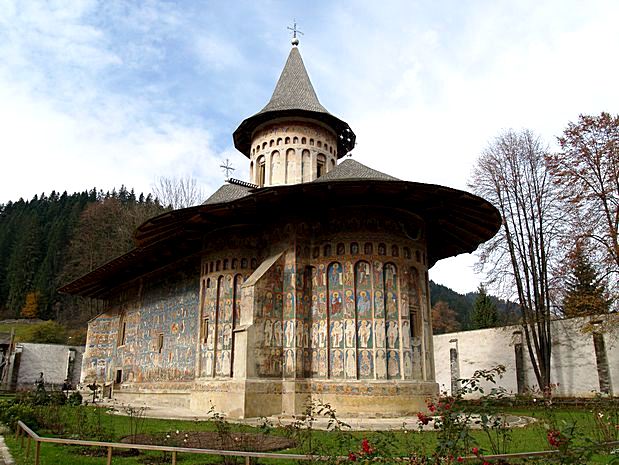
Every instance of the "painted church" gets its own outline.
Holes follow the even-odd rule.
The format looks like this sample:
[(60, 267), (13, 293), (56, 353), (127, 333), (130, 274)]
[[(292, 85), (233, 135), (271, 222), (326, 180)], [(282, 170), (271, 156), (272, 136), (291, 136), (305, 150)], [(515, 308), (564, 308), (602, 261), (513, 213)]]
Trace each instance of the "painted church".
[(64, 292), (104, 300), (106, 310), (89, 322), (86, 351), (83, 358), (82, 381), (114, 384), (114, 396), (122, 401), (145, 400), (150, 404), (177, 405), (205, 413), (211, 406), (233, 418), (300, 414), (309, 400), (328, 402), (343, 416), (396, 416), (416, 414), (438, 390), (434, 371), (428, 271), (438, 260), (474, 250), (497, 232), (502, 218), (492, 204), (472, 194), (442, 186), (403, 181), (346, 158), (355, 146), (355, 134), (346, 122), (328, 112), (318, 100), (295, 41), (272, 96), (264, 108), (241, 123), (233, 134), (235, 147), (248, 158), (250, 182), (231, 179), (201, 205), (168, 212), (144, 222), (135, 232), (135, 248), (60, 289)]

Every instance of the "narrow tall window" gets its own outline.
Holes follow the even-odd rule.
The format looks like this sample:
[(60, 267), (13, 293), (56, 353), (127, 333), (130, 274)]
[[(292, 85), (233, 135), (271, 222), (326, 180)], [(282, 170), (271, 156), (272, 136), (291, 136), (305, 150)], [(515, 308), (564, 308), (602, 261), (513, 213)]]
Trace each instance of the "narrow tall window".
[(324, 155), (319, 155), (317, 159), (317, 176), (318, 178), (322, 176), (324, 174), (325, 170), (326, 163), (326, 159)]
[(126, 328), (125, 313), (123, 312), (120, 317), (119, 324), (119, 329), (117, 341), (117, 346), (121, 346), (125, 345), (126, 339)]
[(159, 333), (158, 336), (157, 347), (157, 351), (158, 353), (162, 353), (163, 345), (164, 341), (164, 337), (163, 333)]

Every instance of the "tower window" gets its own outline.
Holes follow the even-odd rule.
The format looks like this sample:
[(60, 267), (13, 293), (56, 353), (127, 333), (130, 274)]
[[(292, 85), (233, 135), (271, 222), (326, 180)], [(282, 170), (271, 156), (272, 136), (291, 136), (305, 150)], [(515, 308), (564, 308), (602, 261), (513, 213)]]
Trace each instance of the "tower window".
[(320, 154), (317, 158), (317, 177), (318, 177), (322, 176), (325, 172), (326, 164), (326, 158), (324, 155)]
[(257, 183), (259, 187), (263, 187), (265, 183), (266, 177), (266, 172), (265, 159), (262, 155), (258, 160), (257, 173)]

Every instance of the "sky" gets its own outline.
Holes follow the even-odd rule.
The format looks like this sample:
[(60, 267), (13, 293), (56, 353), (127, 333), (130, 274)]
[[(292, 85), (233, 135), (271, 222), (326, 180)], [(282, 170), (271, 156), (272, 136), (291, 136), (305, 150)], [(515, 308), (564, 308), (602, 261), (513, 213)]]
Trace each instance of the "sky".
[[(233, 148), (232, 133), (243, 119), (257, 112), (268, 102), (291, 47), (288, 28), (295, 18), (302, 32), (300, 51), (321, 103), (332, 113), (348, 122), (358, 137), (352, 157), (363, 164), (406, 180), (444, 185), (465, 190), (476, 160), (484, 148), (503, 130), (529, 128), (557, 151), (556, 136), (580, 114), (617, 113), (619, 106), (619, 27), (619, 3), (615, 0), (547, 0), (491, 1), (461, 0), (237, 1), (0, 0), (0, 204), (55, 191), (110, 190), (124, 185), (148, 193), (159, 176), (190, 176), (196, 178), (208, 196), (225, 181), (220, 165), (228, 158), (236, 170), (232, 177), (248, 179), (248, 160)], [(474, 254), (465, 254), (439, 262), (430, 272), (431, 279), (461, 292), (473, 291), (484, 277), (473, 272)]]

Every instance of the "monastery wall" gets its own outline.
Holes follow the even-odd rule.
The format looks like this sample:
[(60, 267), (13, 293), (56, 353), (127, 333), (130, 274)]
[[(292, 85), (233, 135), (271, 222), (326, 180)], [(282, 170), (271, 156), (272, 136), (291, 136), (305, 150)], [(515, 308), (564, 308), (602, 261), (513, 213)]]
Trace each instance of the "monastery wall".
[(82, 380), (89, 382), (96, 378), (99, 382), (142, 383), (169, 381), (179, 382), (192, 380), (194, 376), (195, 360), (195, 346), (198, 328), (199, 276), (182, 278), (173, 276), (145, 284), (140, 296), (116, 305), (110, 305), (109, 309), (90, 322), (82, 372)]
[[(502, 379), (497, 379), (497, 384), (503, 387), (511, 394), (519, 393), (518, 379), (520, 375), (521, 390), (538, 390), (535, 376), (529, 357), (521, 326), (508, 326), (506, 327), (444, 334), (434, 336), (434, 354), (437, 371), (437, 378), (441, 391), (452, 392), (454, 378), (470, 378), (476, 370), (485, 370), (501, 364), (507, 368)], [(605, 390), (615, 395), (619, 394), (619, 328), (609, 332), (594, 334), (590, 332), (584, 333), (582, 329), (588, 321), (584, 317), (553, 321), (551, 327), (553, 341), (551, 381), (554, 385), (553, 390), (554, 394), (559, 396), (590, 397)], [(491, 386), (489, 383), (483, 383), (486, 393)], [(518, 356), (522, 363), (522, 368), (517, 366)], [(614, 316), (616, 329), (619, 316)], [(602, 384), (600, 380), (600, 367), (602, 371)]]

